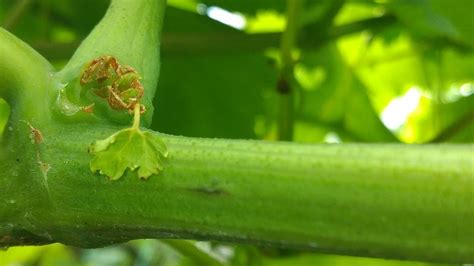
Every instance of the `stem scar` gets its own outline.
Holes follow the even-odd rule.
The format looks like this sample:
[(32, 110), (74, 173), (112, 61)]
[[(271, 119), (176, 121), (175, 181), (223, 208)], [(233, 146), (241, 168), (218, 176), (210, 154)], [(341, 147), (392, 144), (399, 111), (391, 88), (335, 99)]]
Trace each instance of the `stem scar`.
[(20, 121), (24, 122), (30, 129), (30, 138), (33, 144), (37, 144), (38, 145), (42, 143), (44, 139), (44, 138), (40, 130), (32, 126), (30, 122), (23, 120)]
[(43, 143), (44, 139), (43, 135), (40, 130), (34, 127), (33, 127), (31, 123), (25, 120), (21, 120), (21, 122), (23, 122), (29, 127), (30, 131), (30, 138), (32, 142), (32, 144), (35, 144), (36, 152), (36, 162), (42, 174), (43, 178), (43, 185), (44, 185), (47, 192), (49, 198), (51, 199), (48, 182), (47, 178), (47, 174), (51, 168), (50, 164), (47, 163), (42, 161), (41, 157), (41, 153), (40, 144)]

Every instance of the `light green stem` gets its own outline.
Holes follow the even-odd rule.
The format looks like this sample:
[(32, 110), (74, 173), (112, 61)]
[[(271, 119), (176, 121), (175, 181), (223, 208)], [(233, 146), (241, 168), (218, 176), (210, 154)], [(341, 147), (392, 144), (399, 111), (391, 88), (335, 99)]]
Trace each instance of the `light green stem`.
[[(61, 126), (44, 129), (44, 135), (50, 139), (43, 144), (43, 160), (52, 166), (47, 179), (52, 200), (48, 201), (44, 187), (18, 183), (10, 184), (18, 187), (7, 194), (5, 199), (17, 203), (1, 207), (20, 210), (14, 217), (3, 217), (0, 235), (9, 237), (5, 244), (56, 242), (87, 247), (100, 246), (137, 238), (177, 238), (218, 240), (318, 250), (331, 253), (444, 262), (472, 262), (474, 253), (474, 170), (472, 166), (473, 145), (442, 145), (420, 146), (394, 145), (309, 145), (256, 141), (203, 139), (163, 136), (171, 155), (165, 162), (163, 172), (147, 181), (138, 181), (133, 173), (128, 173), (118, 181), (112, 183), (101, 176), (92, 174), (88, 168), (90, 157), (84, 150), (91, 141), (111, 134), (116, 128), (96, 127), (84, 131), (88, 124), (68, 125), (68, 132)], [(1, 179), (11, 179), (16, 170), (9, 164), (1, 164)], [(44, 202), (33, 207), (18, 205), (33, 195)], [(27, 178), (22, 180), (35, 179), (32, 172)], [(28, 193), (14, 193), (27, 189)], [(9, 231), (4, 223), (12, 225)]]
[(140, 126), (140, 110), (141, 112), (140, 104), (136, 104), (134, 108), (134, 112), (133, 115), (134, 115), (132, 128), (138, 130)]
[(9, 103), (14, 113), (22, 113), (23, 119), (27, 120), (34, 117), (48, 116), (49, 105), (52, 99), (52, 94), (49, 92), (53, 90), (54, 83), (51, 82), (53, 70), (50, 64), (40, 55), (30, 47), (2, 28), (0, 30), (0, 97)]

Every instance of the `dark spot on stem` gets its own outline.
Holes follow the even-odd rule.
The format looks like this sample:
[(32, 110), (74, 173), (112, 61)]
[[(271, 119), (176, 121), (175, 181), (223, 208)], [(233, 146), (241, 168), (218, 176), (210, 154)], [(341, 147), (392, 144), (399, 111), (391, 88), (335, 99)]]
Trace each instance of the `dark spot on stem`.
[(277, 82), (277, 91), (281, 94), (289, 94), (291, 89), (290, 86), (289, 82), (284, 78), (282, 77), (280, 77)]
[(188, 190), (193, 192), (200, 193), (210, 196), (224, 196), (229, 195), (231, 194), (227, 191), (219, 188), (211, 187), (198, 187), (194, 188), (189, 188)]

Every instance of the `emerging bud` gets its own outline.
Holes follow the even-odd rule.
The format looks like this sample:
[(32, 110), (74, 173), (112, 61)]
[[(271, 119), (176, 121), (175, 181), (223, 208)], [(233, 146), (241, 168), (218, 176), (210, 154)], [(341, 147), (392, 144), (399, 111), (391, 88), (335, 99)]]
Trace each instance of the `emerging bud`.
[[(144, 94), (144, 89), (140, 81), (141, 77), (132, 67), (120, 64), (117, 59), (111, 56), (102, 56), (95, 59), (86, 65), (80, 80), (80, 84), (87, 89), (91, 89), (96, 95), (107, 100), (110, 107), (119, 110), (128, 110), (129, 112), (133, 112), (135, 105), (139, 103)], [(142, 107), (143, 112), (146, 110)]]

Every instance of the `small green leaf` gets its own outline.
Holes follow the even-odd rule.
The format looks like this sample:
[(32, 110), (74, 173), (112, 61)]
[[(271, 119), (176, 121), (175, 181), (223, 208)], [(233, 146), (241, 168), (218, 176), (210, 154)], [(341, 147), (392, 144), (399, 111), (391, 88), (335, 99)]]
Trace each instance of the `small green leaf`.
[(162, 169), (162, 159), (167, 157), (168, 153), (166, 146), (160, 137), (149, 132), (132, 127), (122, 130), (103, 140), (99, 140), (89, 146), (89, 152), (94, 156), (90, 163), (90, 167), (93, 172), (99, 172), (113, 180), (117, 180), (123, 175), (127, 168), (133, 170), (138, 169), (137, 173), (139, 178), (146, 179), (153, 174), (158, 174)]

